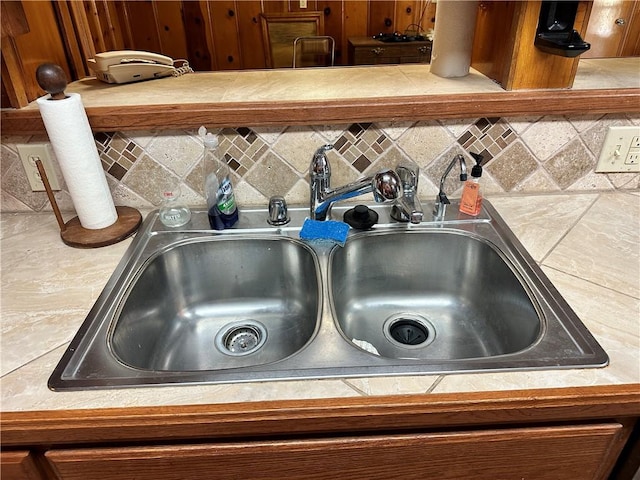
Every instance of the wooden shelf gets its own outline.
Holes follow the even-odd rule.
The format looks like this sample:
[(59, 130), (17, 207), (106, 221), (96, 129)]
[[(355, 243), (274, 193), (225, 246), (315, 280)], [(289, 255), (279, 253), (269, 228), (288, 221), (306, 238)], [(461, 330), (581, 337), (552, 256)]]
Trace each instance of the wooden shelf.
[[(548, 90), (431, 95), (321, 100), (199, 103), (114, 106), (87, 106), (86, 110), (93, 132), (108, 131), (192, 129), (204, 124), (211, 128), (218, 127), (311, 125), (352, 122), (397, 121), (413, 121), (450, 118), (463, 118), (538, 115), (626, 113), (640, 111), (640, 88), (597, 90)], [(3, 109), (1, 113), (2, 134), (7, 135), (41, 134), (45, 132), (43, 123), (37, 108)]]

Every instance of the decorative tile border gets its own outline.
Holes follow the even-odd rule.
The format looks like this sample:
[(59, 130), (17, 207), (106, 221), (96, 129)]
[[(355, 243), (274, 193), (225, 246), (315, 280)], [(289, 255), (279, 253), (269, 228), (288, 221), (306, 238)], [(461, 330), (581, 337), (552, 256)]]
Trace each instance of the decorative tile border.
[[(247, 127), (225, 128), (219, 131), (220, 149), (233, 172), (240, 204), (247, 205), (264, 205), (271, 194), (286, 195), (291, 203), (306, 202), (308, 195), (306, 172), (308, 158), (321, 143), (333, 143), (335, 148), (333, 168), (337, 179), (345, 181), (376, 167), (408, 158), (420, 164), (422, 171), (421, 193), (430, 195), (441, 174), (442, 166), (457, 152), (480, 153), (484, 158), (486, 191), (493, 193), (519, 192), (526, 193), (569, 190), (586, 191), (640, 188), (640, 174), (595, 174), (593, 170), (608, 125), (640, 125), (638, 115), (605, 115), (590, 117), (587, 124), (582, 117), (503, 118), (489, 117), (455, 121), (409, 123), (395, 126), (388, 123), (356, 123), (338, 126), (299, 127), (264, 131)], [(138, 138), (152, 138), (144, 147), (121, 131), (95, 134), (98, 152), (116, 198), (132, 201), (149, 198), (160, 184), (178, 181), (189, 191), (188, 197), (195, 205), (203, 202), (201, 187), (202, 168), (197, 145), (200, 139), (187, 132), (137, 132)], [(2, 208), (29, 211), (47, 208), (45, 193), (29, 191), (14, 143), (24, 143), (26, 138), (4, 138), (2, 146)], [(47, 141), (40, 136), (32, 138), (33, 142)], [(171, 148), (171, 156), (166, 155), (165, 148)], [(144, 208), (150, 205), (131, 205)]]

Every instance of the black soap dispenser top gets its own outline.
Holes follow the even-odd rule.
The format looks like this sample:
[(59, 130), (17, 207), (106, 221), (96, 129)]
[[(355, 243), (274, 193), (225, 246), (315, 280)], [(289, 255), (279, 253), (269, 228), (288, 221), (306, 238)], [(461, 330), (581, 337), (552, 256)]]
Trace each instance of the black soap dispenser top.
[(578, 32), (573, 28), (578, 8), (578, 0), (566, 1), (554, 1), (544, 0), (542, 2), (537, 32), (534, 44), (539, 50), (550, 54), (567, 57), (575, 57), (585, 52), (590, 49), (590, 44), (584, 41)]
[(483, 156), (479, 154), (472, 152), (470, 152), (470, 154), (476, 162), (476, 165), (473, 166), (471, 172), (471, 176), (477, 178), (481, 177), (482, 176), (482, 172), (483, 170), (481, 165), (483, 160)]

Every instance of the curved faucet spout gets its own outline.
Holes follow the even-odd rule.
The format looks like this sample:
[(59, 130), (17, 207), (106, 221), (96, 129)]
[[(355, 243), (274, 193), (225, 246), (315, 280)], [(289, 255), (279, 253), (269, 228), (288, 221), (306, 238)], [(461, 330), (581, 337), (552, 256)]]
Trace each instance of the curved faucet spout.
[(448, 175), (456, 163), (459, 162), (460, 166), (460, 181), (467, 181), (467, 174), (466, 163), (462, 154), (457, 154), (449, 164), (441, 178), (439, 190), (434, 206), (433, 215), (435, 221), (442, 221), (444, 218), (446, 210), (446, 205), (451, 204), (444, 191), (444, 185)]
[(376, 202), (381, 203), (398, 198), (402, 193), (402, 188), (400, 180), (397, 174), (392, 170), (385, 170), (373, 176), (360, 179), (354, 182), (335, 189), (331, 189), (323, 192), (320, 197), (320, 202), (312, 206), (311, 219), (324, 220), (326, 219), (332, 205), (337, 202), (345, 200), (368, 193), (372, 193)]

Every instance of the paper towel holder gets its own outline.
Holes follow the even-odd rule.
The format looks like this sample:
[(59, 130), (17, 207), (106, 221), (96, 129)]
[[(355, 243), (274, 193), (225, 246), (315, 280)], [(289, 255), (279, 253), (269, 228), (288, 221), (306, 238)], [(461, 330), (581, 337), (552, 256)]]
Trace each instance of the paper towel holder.
[[(77, 216), (65, 223), (63, 219), (41, 162), (37, 160), (36, 164), (43, 182), (49, 200), (51, 204), (59, 226), (61, 239), (66, 245), (77, 248), (96, 248), (115, 244), (127, 238), (136, 232), (142, 222), (142, 215), (137, 209), (125, 206), (116, 206), (117, 220), (110, 226), (98, 229), (87, 229), (82, 226)], [(41, 88), (49, 93), (52, 101), (62, 100), (66, 98), (64, 91), (67, 85), (65, 71), (57, 64), (41, 64), (36, 71), (36, 79)]]

